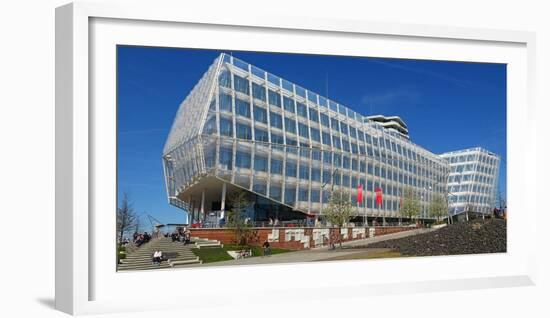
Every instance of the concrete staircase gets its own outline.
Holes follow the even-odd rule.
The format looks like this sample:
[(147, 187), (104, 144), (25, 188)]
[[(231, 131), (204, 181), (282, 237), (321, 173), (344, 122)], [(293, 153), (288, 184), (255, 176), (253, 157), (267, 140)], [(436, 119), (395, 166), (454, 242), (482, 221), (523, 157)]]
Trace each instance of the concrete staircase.
[[(155, 239), (139, 248), (132, 253), (128, 254), (126, 258), (122, 260), (118, 267), (118, 271), (131, 270), (143, 270), (178, 267), (188, 265), (201, 264), (200, 259), (190, 250), (197, 247), (193, 243), (185, 245), (181, 242), (172, 242), (171, 238), (163, 238)], [(159, 249), (168, 260), (162, 262), (158, 265), (152, 263), (152, 254)]]

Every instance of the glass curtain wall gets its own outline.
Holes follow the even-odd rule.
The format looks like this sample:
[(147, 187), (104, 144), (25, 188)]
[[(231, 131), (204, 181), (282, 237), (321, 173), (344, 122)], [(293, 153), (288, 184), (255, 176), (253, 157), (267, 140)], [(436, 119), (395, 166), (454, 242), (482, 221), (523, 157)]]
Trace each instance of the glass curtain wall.
[[(411, 187), (420, 199), (422, 208), (421, 217), (428, 218), (428, 204), (435, 193), (446, 194), (449, 166), (445, 160), (413, 143), (399, 134), (367, 120), (361, 115), (338, 103), (223, 53), (217, 61), (217, 71), (210, 90), (203, 107), (205, 111), (201, 112), (202, 124), (199, 134), (165, 153), (165, 170), (167, 187), (170, 193), (178, 194), (200, 172), (207, 172), (256, 193), (303, 212), (320, 213), (332, 190), (341, 189), (348, 191), (358, 215), (398, 217), (405, 187)], [(357, 188), (360, 183), (363, 187), (363, 202), (357, 202)], [(375, 192), (378, 188), (382, 190), (383, 202), (377, 206)]]

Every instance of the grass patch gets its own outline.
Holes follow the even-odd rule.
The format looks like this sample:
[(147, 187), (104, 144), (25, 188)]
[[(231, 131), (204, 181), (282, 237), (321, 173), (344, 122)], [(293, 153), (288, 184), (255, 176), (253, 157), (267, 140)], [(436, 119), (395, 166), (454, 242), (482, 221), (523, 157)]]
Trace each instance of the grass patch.
[(217, 247), (210, 247), (206, 248), (199, 249), (197, 248), (193, 248), (192, 251), (204, 263), (209, 263), (230, 260), (234, 259), (225, 251), (227, 250)]
[[(211, 247), (199, 249), (197, 248), (192, 249), (192, 252), (204, 263), (209, 263), (222, 261), (233, 260), (233, 258), (226, 251), (248, 250), (252, 250), (252, 257), (261, 256), (263, 255), (263, 248), (256, 246), (241, 246), (233, 244), (224, 244), (223, 248), (215, 247)], [(271, 255), (284, 253), (293, 251), (292, 250), (279, 248), (271, 248)]]
[[(263, 254), (263, 248), (258, 246), (241, 246), (233, 244), (224, 244), (224, 248), (226, 251), (247, 250), (252, 250), (252, 255), (253, 257), (258, 256), (262, 256)], [(294, 250), (279, 248), (271, 248), (271, 255), (279, 254), (288, 252), (292, 252)]]

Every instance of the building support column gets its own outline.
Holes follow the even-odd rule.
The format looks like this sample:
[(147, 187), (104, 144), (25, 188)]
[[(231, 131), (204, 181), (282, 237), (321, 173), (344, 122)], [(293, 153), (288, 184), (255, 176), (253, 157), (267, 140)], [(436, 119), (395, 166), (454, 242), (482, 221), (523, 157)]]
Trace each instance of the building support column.
[(201, 195), (201, 202), (199, 214), (199, 219), (204, 222), (205, 218), (205, 213), (204, 209), (205, 201), (205, 190), (203, 187)]
[(192, 196), (190, 195), (189, 199), (190, 213), (190, 223), (192, 224), (195, 220), (194, 205)]
[(223, 181), (222, 190), (221, 205), (221, 209), (220, 218), (224, 218), (225, 216), (225, 210), (226, 192), (227, 184), (224, 182)]

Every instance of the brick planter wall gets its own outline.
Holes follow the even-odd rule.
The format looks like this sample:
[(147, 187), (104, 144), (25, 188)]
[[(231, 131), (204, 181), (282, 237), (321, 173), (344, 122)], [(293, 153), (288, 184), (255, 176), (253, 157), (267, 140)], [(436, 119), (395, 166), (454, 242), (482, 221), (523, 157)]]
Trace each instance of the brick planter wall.
[[(278, 227), (276, 228), (251, 228), (251, 237), (248, 243), (249, 245), (260, 246), (267, 240), (270, 242), (270, 246), (274, 248), (282, 248), (295, 250), (299, 250), (328, 244), (328, 238), (325, 233), (326, 240), (323, 240), (320, 232), (317, 241), (314, 238), (314, 232), (327, 231), (327, 229), (311, 228), (301, 228), (297, 227), (287, 228)], [(190, 231), (192, 237), (202, 238), (219, 241), (223, 244), (235, 244), (235, 233), (233, 229), (227, 228), (192, 228)], [(354, 228), (346, 228), (342, 230), (343, 237), (342, 242), (363, 239), (365, 235), (361, 228), (356, 228), (356, 238), (353, 237), (354, 232)], [(375, 227), (375, 236), (379, 236), (409, 230), (416, 229), (413, 227)], [(328, 236), (338, 236), (341, 230), (340, 228), (328, 228)], [(366, 234), (368, 237), (368, 228)]]

